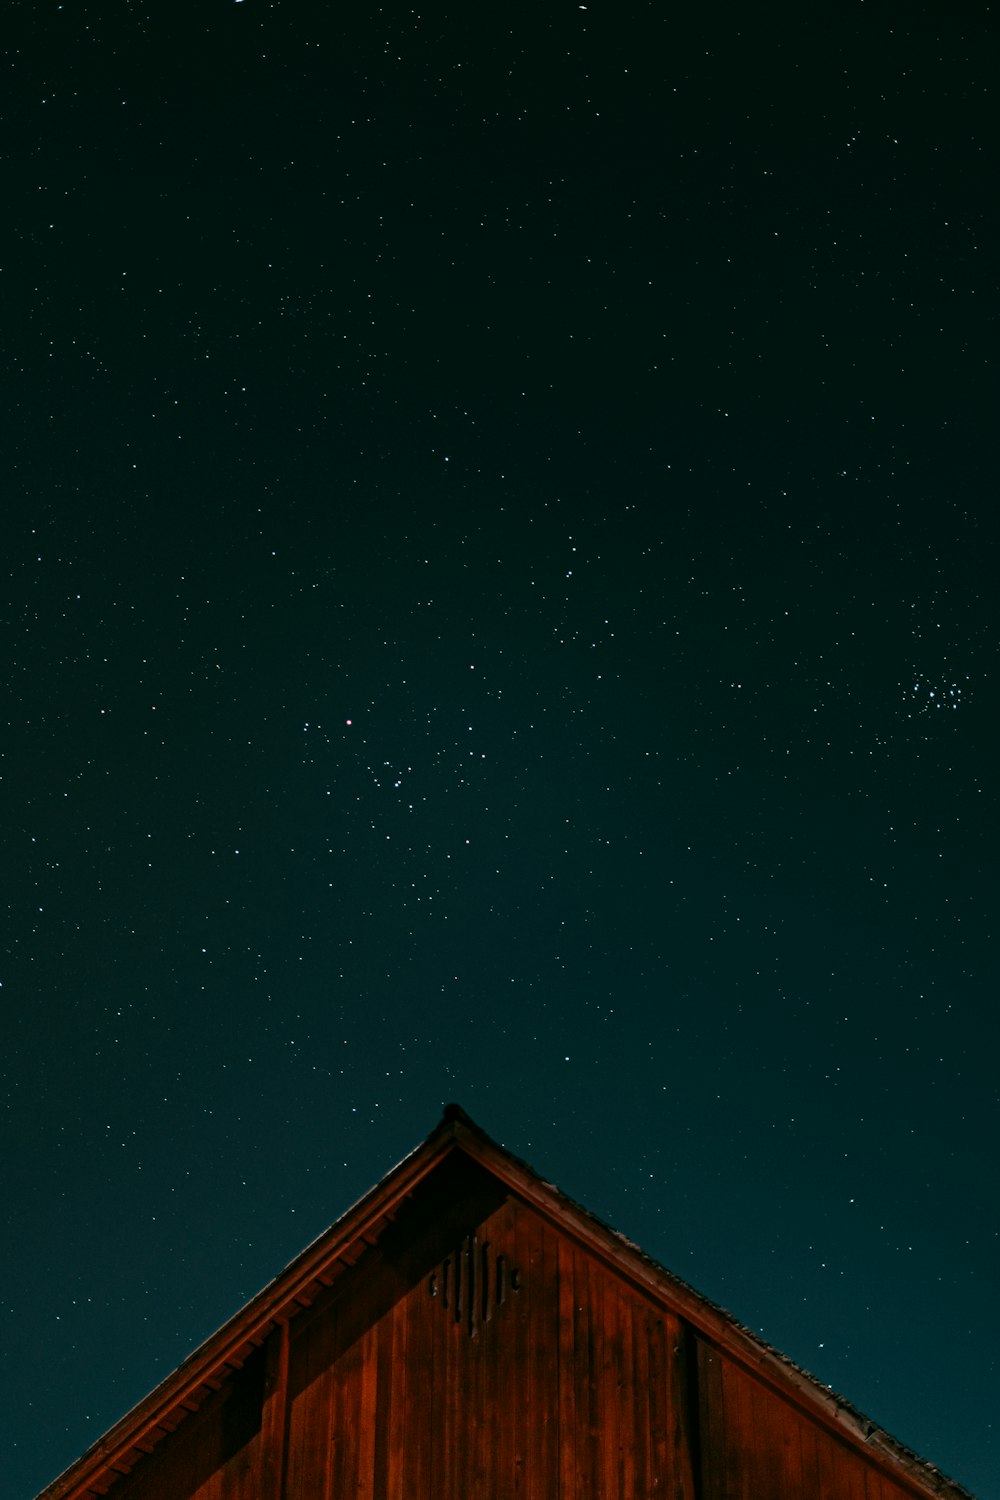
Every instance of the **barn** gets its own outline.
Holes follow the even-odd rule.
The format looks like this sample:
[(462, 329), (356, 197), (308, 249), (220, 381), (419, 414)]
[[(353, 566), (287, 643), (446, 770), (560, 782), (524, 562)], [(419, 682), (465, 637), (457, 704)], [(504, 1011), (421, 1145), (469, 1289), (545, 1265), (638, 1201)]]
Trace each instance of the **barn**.
[(660, 1495), (675, 1500), (971, 1500), (967, 1493), (513, 1157), (452, 1105), (428, 1138), (46, 1490), (38, 1500), (300, 1500), (509, 1500), (639, 1500)]

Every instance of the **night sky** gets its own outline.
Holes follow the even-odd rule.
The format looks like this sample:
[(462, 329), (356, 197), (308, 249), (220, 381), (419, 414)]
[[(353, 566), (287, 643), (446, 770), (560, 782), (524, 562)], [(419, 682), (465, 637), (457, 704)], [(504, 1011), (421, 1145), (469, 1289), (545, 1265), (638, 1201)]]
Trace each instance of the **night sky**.
[(997, 902), (996, 28), (985, 5), (686, 6), (589, 3), (406, 6), (255, 0), (9, 0), (2, 33), (2, 781), (0, 1408), (7, 1431), (3, 1500), (32, 1497), (425, 1135), (452, 1098), (510, 1149), (982, 1498), (998, 1499)]

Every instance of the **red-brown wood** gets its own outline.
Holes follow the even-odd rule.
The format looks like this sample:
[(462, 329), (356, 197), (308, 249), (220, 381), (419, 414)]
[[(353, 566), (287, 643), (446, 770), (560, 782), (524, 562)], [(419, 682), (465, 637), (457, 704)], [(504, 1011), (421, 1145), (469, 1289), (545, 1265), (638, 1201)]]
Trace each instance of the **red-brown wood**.
[(272, 1334), (266, 1349), (263, 1403), (261, 1417), (260, 1458), (260, 1500), (281, 1500), (283, 1488), (286, 1453), (289, 1363), (289, 1333), (287, 1324), (283, 1323)]
[(903, 1452), (823, 1389), (537, 1178), (463, 1119), (452, 1115), (426, 1144), (280, 1277), (47, 1493), (46, 1500), (307, 1500), (747, 1500), (963, 1500), (963, 1492)]
[[(388, 1266), (376, 1250), (369, 1268), (360, 1262), (354, 1278), (291, 1324), (286, 1500), (313, 1495), (466, 1497), (471, 1494), (588, 1497), (667, 1493), (668, 1481), (692, 1472), (685, 1430), (664, 1408), (673, 1397), (666, 1317), (642, 1296), (521, 1202), (510, 1198), (475, 1227), (475, 1238), (460, 1245), (442, 1236), (436, 1264), (404, 1243)], [(497, 1288), (498, 1255), (503, 1257), (504, 1286)], [(431, 1295), (432, 1275), (442, 1292)]]

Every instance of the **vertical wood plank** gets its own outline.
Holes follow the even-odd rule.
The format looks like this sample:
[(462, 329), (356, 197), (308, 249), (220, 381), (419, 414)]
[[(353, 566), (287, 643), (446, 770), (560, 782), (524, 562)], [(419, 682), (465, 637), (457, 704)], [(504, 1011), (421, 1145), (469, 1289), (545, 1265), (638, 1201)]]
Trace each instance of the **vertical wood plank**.
[(496, 1252), (504, 1257), (497, 1269), (491, 1329), (493, 1355), (486, 1390), (501, 1416), (494, 1423), (495, 1439), (491, 1461), (492, 1487), (488, 1493), (499, 1496), (512, 1494), (515, 1465), (514, 1429), (515, 1418), (512, 1400), (517, 1378), (515, 1359), (515, 1335), (520, 1293), (515, 1294), (511, 1284), (512, 1271), (520, 1265), (516, 1205), (509, 1199), (497, 1216), (491, 1229)]
[(589, 1421), (590, 1417), (589, 1372), (589, 1324), (587, 1260), (574, 1244), (573, 1372), (576, 1412), (577, 1416), (575, 1437), (576, 1469), (576, 1497), (581, 1500), (593, 1493), (593, 1478), (590, 1467)]
[(732, 1500), (742, 1500), (740, 1447), (742, 1439), (738, 1402), (734, 1386), (734, 1369), (730, 1360), (720, 1355), (722, 1418), (725, 1437), (722, 1468), (724, 1494)]
[(290, 1433), (286, 1479), (286, 1497), (323, 1494), (329, 1467), (333, 1348), (331, 1319), (324, 1319), (310, 1325), (300, 1357), (305, 1361), (303, 1380), (293, 1378), (293, 1385), (301, 1388), (296, 1405), (298, 1419), (294, 1434)]
[(324, 1391), (323, 1410), (323, 1438), (320, 1456), (320, 1471), (316, 1478), (314, 1489), (316, 1500), (332, 1500), (335, 1493), (334, 1482), (338, 1440), (337, 1421), (337, 1387), (333, 1335), (336, 1327), (335, 1315), (332, 1311), (327, 1317), (326, 1366), (323, 1387)]
[[(338, 1498), (353, 1494), (356, 1481), (360, 1418), (361, 1360), (360, 1347), (355, 1343), (350, 1345), (338, 1356), (333, 1374), (333, 1441), (331, 1445), (331, 1483), (334, 1495)], [(343, 1307), (338, 1309), (336, 1348), (339, 1348), (343, 1337), (342, 1326), (345, 1319)]]
[(558, 1300), (558, 1333), (557, 1340), (558, 1360), (559, 1428), (558, 1439), (559, 1461), (558, 1500), (574, 1500), (577, 1494), (575, 1457), (577, 1416), (574, 1371), (574, 1256), (572, 1246), (560, 1234), (557, 1251)]
[(375, 1494), (374, 1482), (378, 1369), (378, 1329), (368, 1328), (359, 1340), (361, 1357), (360, 1380), (358, 1384), (356, 1460), (353, 1495), (359, 1500), (374, 1500)]
[(544, 1222), (532, 1215), (531, 1286), (527, 1288), (526, 1327), (528, 1334), (528, 1400), (526, 1404), (529, 1438), (526, 1460), (529, 1478), (524, 1491), (533, 1500), (552, 1500), (552, 1488), (559, 1470), (549, 1461), (555, 1458), (559, 1405), (555, 1363), (556, 1356), (555, 1325), (552, 1314), (558, 1294), (556, 1287), (556, 1266), (559, 1260), (554, 1237)]
[(616, 1365), (616, 1348), (618, 1313), (618, 1286), (612, 1278), (601, 1273), (596, 1290), (599, 1336), (597, 1355), (596, 1422), (599, 1444), (600, 1470), (602, 1478), (602, 1491), (607, 1500), (616, 1500), (619, 1493), (619, 1425), (620, 1403)]
[[(342, 1356), (331, 1370), (330, 1394), (331, 1412), (331, 1437), (328, 1456), (329, 1488), (331, 1495), (337, 1497), (347, 1494), (347, 1451), (351, 1430), (348, 1417)], [(335, 1308), (333, 1330), (335, 1348), (339, 1347), (339, 1308)]]
[(539, 1325), (539, 1371), (544, 1393), (545, 1413), (542, 1483), (547, 1500), (558, 1493), (560, 1465), (560, 1412), (558, 1375), (559, 1337), (558, 1232), (547, 1225), (544, 1230), (542, 1263), (544, 1300)]
[(816, 1437), (816, 1500), (839, 1500), (834, 1488), (836, 1483), (835, 1462), (830, 1443), (825, 1433), (817, 1432)]
[(516, 1492), (527, 1500), (532, 1500), (534, 1488), (533, 1479), (533, 1404), (536, 1398), (531, 1365), (532, 1318), (536, 1279), (538, 1271), (533, 1216), (519, 1205), (517, 1212), (517, 1243), (521, 1290), (514, 1295), (513, 1306), (516, 1316), (516, 1380), (518, 1390), (515, 1465)]
[(696, 1492), (695, 1470), (698, 1448), (698, 1414), (693, 1334), (684, 1320), (672, 1312), (664, 1318), (669, 1364), (668, 1418), (671, 1471), (670, 1481), (672, 1494), (685, 1500), (692, 1500)]
[(635, 1302), (632, 1309), (633, 1329), (632, 1379), (635, 1396), (631, 1426), (635, 1469), (635, 1493), (644, 1495), (653, 1492), (651, 1443), (653, 1398), (649, 1381), (649, 1315), (645, 1304)]
[(443, 1322), (441, 1385), (439, 1389), (439, 1399), (442, 1416), (441, 1479), (443, 1493), (447, 1500), (457, 1500), (459, 1493), (459, 1472), (457, 1466), (456, 1444), (458, 1420), (458, 1374), (455, 1357), (456, 1325), (452, 1313), (456, 1294), (455, 1277), (453, 1273), (448, 1307)]
[(421, 1279), (407, 1297), (405, 1331), (406, 1366), (400, 1431), (403, 1442), (400, 1496), (429, 1494), (430, 1474), (428, 1464), (432, 1426), (435, 1419), (435, 1394), (433, 1374), (433, 1354), (430, 1323), (438, 1310), (437, 1300), (430, 1295), (428, 1278)]
[(818, 1496), (818, 1468), (815, 1431), (811, 1423), (800, 1423), (799, 1429), (802, 1481), (802, 1493), (812, 1500)]
[[(444, 1449), (442, 1401), (444, 1378), (442, 1341), (446, 1316), (441, 1301), (441, 1290), (439, 1284), (437, 1297), (427, 1299), (425, 1318), (417, 1320), (428, 1351), (425, 1366), (427, 1385), (423, 1395), (423, 1414), (417, 1410), (414, 1441), (425, 1447), (427, 1483), (425, 1489), (415, 1490), (414, 1494), (433, 1493), (437, 1488), (443, 1496), (448, 1496), (443, 1481)], [(420, 1473), (425, 1471), (421, 1462)]]
[(393, 1376), (393, 1319), (391, 1308), (373, 1328), (371, 1356), (375, 1365), (372, 1480), (373, 1494), (385, 1498), (388, 1494), (389, 1438)]
[(266, 1355), (264, 1393), (261, 1429), (260, 1489), (261, 1500), (284, 1500), (284, 1487), (289, 1414), (290, 1333), (288, 1322), (281, 1321), (269, 1337)]
[(722, 1500), (725, 1495), (725, 1462), (726, 1440), (722, 1379), (722, 1357), (716, 1350), (699, 1338), (698, 1342), (699, 1404), (699, 1420), (702, 1437), (701, 1447), (703, 1500)]
[(639, 1396), (634, 1387), (634, 1359), (633, 1352), (634, 1330), (634, 1297), (622, 1288), (620, 1295), (618, 1366), (617, 1373), (619, 1416), (619, 1494), (636, 1494), (635, 1469), (635, 1442), (634, 1415)]
[(736, 1500), (747, 1500), (747, 1489), (750, 1482), (747, 1458), (752, 1451), (747, 1435), (743, 1397), (745, 1389), (742, 1371), (729, 1360), (723, 1359), (723, 1384), (727, 1451), (726, 1458), (727, 1492)]
[(603, 1353), (603, 1336), (601, 1294), (603, 1290), (600, 1269), (591, 1256), (586, 1256), (587, 1338), (587, 1408), (588, 1468), (594, 1496), (604, 1500), (603, 1446), (601, 1439), (601, 1412), (599, 1402)]
[(538, 1321), (543, 1292), (543, 1275), (541, 1227), (533, 1214), (522, 1213), (521, 1240), (525, 1247), (524, 1262), (526, 1273), (521, 1297), (522, 1353), (521, 1377), (523, 1388), (523, 1402), (521, 1416), (522, 1489), (526, 1500), (542, 1500), (542, 1444), (545, 1396), (536, 1358), (539, 1332)]
[(649, 1357), (648, 1374), (651, 1404), (651, 1456), (652, 1464), (651, 1489), (653, 1493), (667, 1493), (671, 1465), (669, 1437), (671, 1417), (668, 1405), (670, 1396), (668, 1376), (669, 1366), (663, 1315), (651, 1311), (648, 1317), (649, 1341)]
[(481, 1493), (484, 1428), (481, 1418), (480, 1356), (482, 1347), (481, 1298), (478, 1280), (481, 1263), (475, 1236), (470, 1236), (465, 1258), (467, 1278), (466, 1305), (456, 1352), (460, 1362), (462, 1395), (461, 1400), (461, 1432), (460, 1455), (461, 1469), (467, 1494)]
[(839, 1480), (841, 1500), (866, 1500), (865, 1489), (864, 1462), (858, 1455), (842, 1450), (844, 1466)]
[(386, 1435), (386, 1495), (389, 1500), (397, 1500), (405, 1493), (405, 1458), (407, 1439), (405, 1423), (407, 1412), (409, 1321), (410, 1301), (408, 1297), (394, 1306), (388, 1318), (390, 1325), (390, 1365), (385, 1377), (389, 1386), (388, 1415), (388, 1429)]
[(797, 1482), (789, 1479), (788, 1444), (798, 1423), (797, 1414), (791, 1411), (780, 1412), (768, 1391), (756, 1380), (749, 1380), (749, 1395), (752, 1408), (755, 1448), (753, 1458), (753, 1482), (757, 1493), (782, 1494), (799, 1492)]

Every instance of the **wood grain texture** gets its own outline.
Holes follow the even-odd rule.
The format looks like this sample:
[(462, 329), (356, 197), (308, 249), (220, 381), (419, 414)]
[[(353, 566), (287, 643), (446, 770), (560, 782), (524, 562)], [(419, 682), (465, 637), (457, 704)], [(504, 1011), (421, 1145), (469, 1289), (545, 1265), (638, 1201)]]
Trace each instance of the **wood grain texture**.
[(852, 1500), (914, 1500), (915, 1490), (895, 1484), (848, 1439), (817, 1419), (763, 1365), (758, 1369), (702, 1335), (676, 1310), (625, 1275), (560, 1221), (464, 1167), (413, 1199), (350, 1266), (285, 1323), (279, 1323), (238, 1369), (108, 1491), (112, 1500), (471, 1500)]

